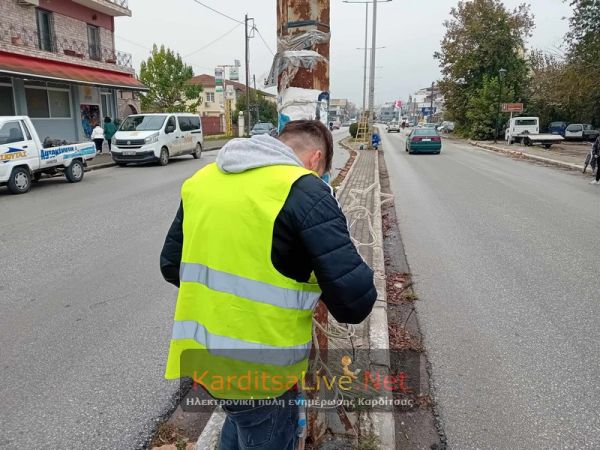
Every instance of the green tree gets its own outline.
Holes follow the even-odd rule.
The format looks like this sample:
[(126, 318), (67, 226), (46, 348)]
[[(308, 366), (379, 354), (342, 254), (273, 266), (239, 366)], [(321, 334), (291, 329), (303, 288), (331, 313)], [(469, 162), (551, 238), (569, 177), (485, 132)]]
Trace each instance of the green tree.
[[(250, 96), (251, 102), (250, 102), (252, 122), (250, 123), (253, 125), (258, 122), (269, 122), (276, 126), (278, 122), (278, 114), (276, 104), (266, 98), (264, 94), (258, 91), (250, 90)], [(237, 97), (236, 108), (238, 115), (240, 111), (246, 112), (246, 107), (247, 103), (245, 94), (241, 94)], [(257, 121), (256, 108), (258, 108), (258, 119)], [(236, 123), (237, 121), (237, 114), (236, 116)]]
[[(456, 121), (456, 131), (460, 134), (471, 137), (480, 136), (488, 128), (492, 113), (488, 104), (495, 95), (496, 109), (500, 91), (492, 92), (493, 86), (498, 86), (497, 79), (500, 69), (508, 70), (504, 81), (506, 93), (512, 93), (512, 98), (505, 97), (504, 100), (518, 101), (522, 99), (525, 92), (528, 70), (525, 58), (525, 43), (534, 25), (529, 6), (524, 4), (510, 12), (500, 0), (474, 0), (472, 1), (460, 1), (450, 12), (451, 18), (444, 23), (446, 32), (441, 44), (441, 50), (433, 55), (439, 60), (443, 78), (438, 84), (445, 98), (446, 118)], [(476, 95), (486, 94), (487, 101), (477, 101)], [(478, 111), (471, 111), (472, 108), (482, 108)]]
[[(503, 97), (499, 99), (500, 85), (500, 81), (498, 76), (493, 77), (488, 75), (484, 75), (482, 86), (469, 96), (467, 103), (466, 119), (470, 124), (469, 137), (479, 140), (485, 140), (495, 137), (496, 123), (498, 116), (498, 105), (499, 101), (505, 102), (514, 97), (513, 92), (509, 89), (503, 89)], [(501, 130), (503, 124), (499, 124)]]
[(573, 15), (570, 19), (570, 29), (567, 35), (568, 53), (567, 58), (569, 65), (569, 74), (571, 79), (575, 78), (576, 82), (572, 89), (575, 98), (579, 100), (580, 113), (584, 122), (592, 122), (600, 127), (600, 82), (598, 81), (600, 72), (600, 0), (568, 0), (574, 9)]
[(194, 76), (193, 69), (184, 63), (180, 55), (163, 46), (159, 48), (154, 44), (151, 56), (145, 61), (141, 63), (140, 74), (140, 81), (150, 90), (141, 97), (142, 110), (150, 112), (195, 112), (200, 104), (200, 94), (202, 90), (201, 86), (188, 84), (189, 80)]

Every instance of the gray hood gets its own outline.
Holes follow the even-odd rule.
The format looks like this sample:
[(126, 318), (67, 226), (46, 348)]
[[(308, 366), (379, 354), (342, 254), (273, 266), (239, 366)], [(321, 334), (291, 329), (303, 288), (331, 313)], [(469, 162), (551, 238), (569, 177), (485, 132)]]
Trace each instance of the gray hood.
[(277, 139), (268, 135), (259, 135), (248, 139), (235, 139), (230, 141), (219, 151), (216, 162), (219, 169), (225, 173), (241, 173), (251, 169), (268, 166), (279, 165), (283, 165), (304, 166), (292, 149)]

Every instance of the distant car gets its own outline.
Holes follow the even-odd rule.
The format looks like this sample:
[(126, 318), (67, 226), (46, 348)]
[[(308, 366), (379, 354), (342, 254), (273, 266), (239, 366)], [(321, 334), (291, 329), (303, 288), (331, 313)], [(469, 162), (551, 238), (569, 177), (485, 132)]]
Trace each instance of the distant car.
[(400, 123), (396, 122), (390, 122), (387, 126), (387, 133), (396, 132), (400, 133), (401, 129)]
[(263, 123), (259, 123), (255, 124), (251, 131), (251, 136), (261, 135), (266, 134), (273, 136), (277, 134), (277, 130), (275, 126), (273, 124), (264, 122)]
[(565, 130), (565, 139), (568, 140), (590, 141), (595, 141), (600, 134), (599, 130), (595, 129), (589, 124), (570, 124)]
[(442, 147), (442, 141), (440, 136), (434, 128), (430, 127), (426, 128), (414, 128), (407, 138), (406, 145), (406, 150), (409, 154), (418, 153), (427, 153), (440, 154)]
[(344, 127), (350, 127), (351, 123), (352, 122), (346, 121), (344, 122), (343, 122), (341, 126)]
[(438, 131), (444, 133), (450, 133), (454, 131), (455, 127), (455, 126), (454, 122), (448, 121), (443, 121), (441, 125), (438, 127)]
[(549, 124), (548, 129), (548, 133), (553, 134), (560, 135), (564, 137), (565, 135), (566, 128), (570, 125), (566, 122), (560, 121), (556, 121), (558, 122), (553, 122)]
[(424, 123), (422, 127), (424, 129), (432, 129), (437, 130), (437, 124), (433, 123)]

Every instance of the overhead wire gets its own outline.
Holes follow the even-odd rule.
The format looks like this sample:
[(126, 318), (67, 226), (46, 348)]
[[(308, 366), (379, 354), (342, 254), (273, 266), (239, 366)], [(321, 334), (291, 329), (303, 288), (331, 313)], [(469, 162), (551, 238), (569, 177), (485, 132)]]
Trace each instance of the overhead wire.
[(220, 15), (239, 24), (244, 24), (245, 22), (234, 18), (202, 2), (198, 0), (192, 0), (196, 3)]
[(191, 56), (200, 52), (213, 45), (214, 44), (227, 36), (237, 29), (239, 26), (243, 24), (243, 23), (239, 24), (239, 23), (236, 25), (231, 29), (222, 35), (210, 42), (198, 49), (194, 50), (194, 51), (183, 56), (185, 58)]
[(272, 55), (273, 56), (275, 56), (275, 54), (269, 45), (256, 26), (253, 27), (257, 33), (264, 44), (265, 46)]

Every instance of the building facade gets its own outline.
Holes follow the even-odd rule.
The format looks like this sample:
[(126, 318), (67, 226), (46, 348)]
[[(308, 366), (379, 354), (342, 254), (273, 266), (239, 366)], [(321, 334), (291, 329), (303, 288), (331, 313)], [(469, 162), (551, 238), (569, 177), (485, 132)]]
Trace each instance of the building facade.
[(443, 115), (444, 105), (444, 98), (436, 84), (434, 86), (421, 89), (413, 94), (410, 98), (407, 107), (408, 116), (421, 120), (429, 119), (432, 102), (433, 104), (433, 119), (437, 121)]
[[(224, 93), (217, 92), (216, 80), (214, 76), (206, 74), (202, 74), (194, 77), (190, 80), (190, 84), (201, 85), (203, 90), (200, 96), (200, 104), (197, 111), (203, 118), (203, 125), (208, 134), (219, 134), (224, 133), (226, 128), (225, 105), (224, 103), (226, 92), (229, 91), (232, 102), (232, 116), (237, 110), (237, 101), (240, 95), (245, 95), (246, 89), (246, 85), (237, 81), (225, 80), (223, 85)], [(250, 89), (251, 100), (255, 94), (259, 94), (267, 100), (275, 104), (277, 103), (277, 97), (273, 94), (258, 90)]]
[(86, 140), (95, 124), (100, 123), (105, 116), (117, 118), (139, 111), (138, 92), (145, 90), (144, 86), (136, 79), (130, 55), (116, 50), (114, 39), (114, 18), (120, 16), (132, 16), (126, 0), (1, 0), (0, 5), (0, 115), (29, 115), (41, 137), (74, 142)]

